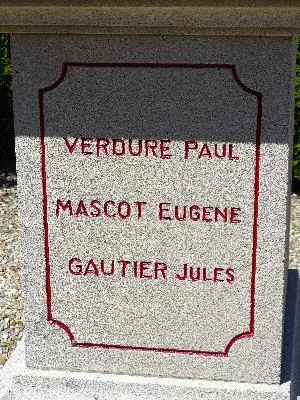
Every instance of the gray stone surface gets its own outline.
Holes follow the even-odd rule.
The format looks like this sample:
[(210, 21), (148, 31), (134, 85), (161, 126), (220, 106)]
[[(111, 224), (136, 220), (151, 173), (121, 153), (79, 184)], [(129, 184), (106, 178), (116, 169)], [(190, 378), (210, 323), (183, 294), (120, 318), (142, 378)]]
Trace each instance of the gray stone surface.
[(293, 355), (291, 364), (291, 368), (292, 382), (291, 389), (297, 399), (298, 400), (300, 399), (300, 281), (299, 277), (300, 273), (298, 272), (297, 279), (295, 275), (294, 282), (297, 281), (297, 288), (298, 292), (296, 297), (295, 308), (294, 333), (293, 340)]
[(190, 0), (167, 1), (163, 0), (134, 0), (126, 1), (104, 0), (100, 2), (95, 0), (78, 0), (74, 1), (60, 0), (2, 0), (0, 4), (0, 32), (21, 33), (107, 34), (192, 35), (238, 35), (242, 36), (255, 35), (288, 36), (292, 34), (296, 35), (300, 33), (300, 5), (298, 0)]
[(84, 400), (165, 400), (169, 399), (176, 400), (283, 400), (290, 400), (290, 386), (288, 382), (281, 385), (238, 383), (219, 381), (207, 381), (167, 378), (132, 376), (77, 372), (55, 371), (56, 370), (45, 371), (38, 369), (31, 369), (25, 366), (24, 353), (24, 344), (20, 343), (10, 359), (0, 373), (0, 381), (1, 385), (0, 396), (1, 400)]
[[(15, 36), (12, 41), (14, 68), (14, 81), (21, 233), (21, 241), (26, 322), (26, 362), (29, 367), (189, 378), (279, 384), (281, 379), (281, 347), (287, 253), (284, 245), (288, 238), (287, 212), (289, 207), (289, 155), (291, 143), (294, 43), (290, 38), (235, 38), (215, 37), (189, 38), (109, 37)], [(253, 215), (253, 193), (255, 160), (256, 96), (240, 87), (230, 71), (223, 68), (179, 71), (172, 67), (163, 70), (70, 67), (60, 86), (44, 92), (46, 180), (52, 298), (52, 320), (63, 322), (52, 326), (47, 322), (46, 267), (44, 252), (43, 205), (38, 90), (56, 83), (65, 62), (138, 62), (235, 64), (239, 79), (249, 88), (263, 95), (261, 143), (257, 268), (256, 276), (254, 337), (240, 337), (233, 345), (232, 338), (249, 330), (251, 294), (250, 287)], [(233, 285), (202, 283), (179, 285), (179, 281), (169, 279), (165, 281), (112, 279), (89, 276), (69, 276), (68, 260), (79, 255), (83, 259), (161, 260), (177, 267), (185, 261), (192, 265), (213, 267), (236, 264), (236, 280)], [(171, 139), (174, 158), (167, 160), (83, 156), (67, 153), (62, 136)], [(89, 201), (99, 198), (107, 200), (149, 201), (150, 210), (145, 219), (107, 222), (103, 219), (55, 217), (55, 201), (61, 197)], [(204, 205), (240, 207), (242, 211), (242, 224), (207, 225), (190, 222), (158, 221), (151, 206), (169, 200), (174, 204), (190, 204), (194, 202)], [(241, 158), (238, 162), (225, 160), (182, 160), (182, 141), (197, 140), (213, 144), (230, 140), (239, 146)], [(188, 353), (128, 350), (104, 347), (111, 344), (129, 347), (187, 349)], [(190, 351), (222, 352), (231, 343), (228, 357), (194, 354)], [(78, 347), (77, 343), (103, 343), (102, 347)], [(75, 337), (71, 343), (65, 324)]]
[[(69, 327), (77, 342), (162, 350), (179, 351), (183, 350), (222, 353), (234, 338), (250, 329), (250, 307), (249, 296), (251, 291), (254, 211), (255, 144), (257, 109), (257, 97), (242, 90), (235, 81), (231, 70), (211, 68), (194, 69), (141, 67), (70, 67), (63, 84), (44, 94), (45, 138), (49, 242), (51, 273), (52, 317)], [(82, 156), (79, 145), (70, 155), (62, 135), (74, 142), (74, 134), (94, 138), (124, 138), (118, 142), (117, 152), (121, 153), (121, 142), (128, 150), (129, 140), (133, 137), (135, 153), (141, 138), (144, 148), (146, 139), (169, 140), (166, 158), (156, 157), (143, 151), (140, 157), (131, 157), (127, 150), (124, 156), (112, 156), (113, 144), (109, 145), (109, 154)], [(195, 211), (191, 221), (189, 208), (193, 205), (200, 207), (213, 207), (242, 209), (234, 219), (242, 223), (206, 222), (199, 220)], [(214, 143), (234, 143), (233, 155), (240, 155), (240, 160), (198, 158), (203, 142), (210, 142), (210, 149), (214, 148)], [(76, 217), (61, 208), (57, 217), (57, 198), (64, 203), (70, 199), (75, 214), (81, 199), (88, 212)], [(193, 276), (197, 277), (197, 268), (201, 268), (201, 281), (180, 280), (186, 263), (194, 270)], [(146, 269), (135, 278), (133, 261), (145, 262)], [(91, 265), (87, 275), (83, 275), (91, 258), (99, 267), (99, 276), (93, 275)], [(184, 214), (183, 205), (187, 207), (186, 221), (175, 220), (175, 205), (180, 205), (180, 217)], [(105, 272), (110, 273), (112, 259), (115, 264), (114, 275), (104, 277), (99, 265), (104, 260)], [(187, 160), (184, 140), (189, 140), (192, 148), (199, 140), (199, 150), (190, 150)], [(98, 217), (90, 216), (98, 212), (89, 204), (96, 200), (102, 212)], [(81, 276), (68, 273), (69, 260), (74, 259), (72, 270), (76, 273), (83, 268)], [(136, 205), (137, 201), (146, 202), (139, 219)], [(109, 204), (108, 215), (117, 214), (114, 218), (105, 215), (105, 203), (112, 200), (117, 205)], [(215, 268), (219, 268), (219, 282), (212, 282)], [(130, 203), (131, 210), (127, 219), (128, 206), (123, 204), (119, 214), (117, 204)], [(165, 204), (164, 220), (159, 220), (161, 204)], [(131, 261), (125, 273), (121, 260)], [(93, 152), (95, 140), (90, 141), (89, 152)], [(213, 222), (213, 212), (206, 218)], [(209, 280), (204, 282), (205, 271)], [(168, 269), (161, 273), (166, 264)]]
[[(53, 399), (58, 400), (62, 399), (77, 400), (117, 400), (121, 399), (132, 400), (165, 400), (169, 399), (176, 400), (210, 400), (214, 399), (229, 400), (295, 400), (300, 398), (299, 381), (299, 337), (300, 273), (295, 270), (289, 270), (288, 293), (285, 323), (283, 373), (282, 378), (283, 384), (255, 384), (219, 381), (194, 380), (167, 378), (133, 376), (51, 370), (46, 371), (39, 369), (28, 368), (25, 364), (25, 348), (24, 341), (19, 343), (11, 358), (0, 371), (0, 400), (44, 400)], [(291, 369), (292, 357), (294, 361)], [(293, 382), (292, 387), (289, 380)]]

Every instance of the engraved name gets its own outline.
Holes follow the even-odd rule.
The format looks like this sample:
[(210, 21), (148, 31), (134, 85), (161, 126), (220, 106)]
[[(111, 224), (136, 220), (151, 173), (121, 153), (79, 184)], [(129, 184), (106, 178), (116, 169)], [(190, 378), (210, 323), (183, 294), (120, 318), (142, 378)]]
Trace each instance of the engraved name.
[[(111, 200), (101, 201), (96, 199), (86, 202), (82, 200), (75, 202), (69, 199), (65, 200), (57, 199), (55, 213), (57, 218), (62, 214), (72, 217), (88, 217), (112, 219), (123, 219), (133, 218), (138, 220), (143, 218), (147, 210), (148, 202), (144, 201), (136, 201), (132, 202)], [(161, 202), (155, 205), (156, 212), (154, 217), (158, 220), (192, 221), (197, 222), (217, 223), (219, 222), (237, 224), (241, 223), (241, 208), (237, 207), (224, 207), (204, 206), (199, 204), (183, 205), (175, 205), (169, 202)]]
[[(116, 156), (149, 157), (163, 159), (170, 159), (174, 155), (171, 153), (172, 141), (168, 139), (161, 140), (149, 139), (139, 139), (141, 140), (119, 138), (113, 139), (103, 138), (76, 137), (72, 138), (64, 138), (65, 148), (69, 154), (78, 154), (84, 156)], [(233, 143), (218, 144), (202, 143), (194, 140), (182, 141), (182, 154), (185, 159), (226, 159), (232, 161), (239, 160), (238, 149)]]
[(79, 257), (73, 257), (68, 264), (68, 270), (71, 275), (85, 276), (125, 278), (134, 279), (144, 279), (165, 280), (169, 278), (180, 281), (203, 282), (231, 284), (235, 282), (235, 276), (233, 267), (198, 267), (192, 266), (186, 263), (180, 266), (171, 266), (164, 262), (152, 261), (124, 260), (110, 260), (108, 261), (103, 259), (99, 260), (90, 259), (84, 262)]

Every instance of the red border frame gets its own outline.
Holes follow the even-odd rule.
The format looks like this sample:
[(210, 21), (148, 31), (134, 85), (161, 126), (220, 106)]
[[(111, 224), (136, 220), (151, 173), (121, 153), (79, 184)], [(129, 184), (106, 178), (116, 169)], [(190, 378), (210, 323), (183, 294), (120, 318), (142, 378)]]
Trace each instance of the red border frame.
[[(40, 124), (41, 146), (42, 176), (43, 200), (43, 217), (45, 237), (46, 282), (47, 308), (47, 320), (51, 325), (55, 325), (64, 330), (67, 334), (73, 346), (82, 347), (97, 347), (107, 349), (113, 349), (162, 352), (221, 357), (228, 357), (231, 347), (239, 340), (246, 338), (253, 337), (255, 329), (255, 294), (256, 272), (257, 244), (258, 220), (259, 182), (260, 150), (261, 123), (262, 115), (262, 93), (251, 89), (244, 84), (238, 76), (235, 64), (194, 64), (172, 63), (92, 63), (70, 62), (63, 62), (62, 69), (60, 77), (52, 85), (39, 89)], [(47, 202), (46, 171), (45, 136), (44, 117), (44, 101), (43, 97), (44, 93), (55, 89), (64, 79), (67, 73), (68, 67), (94, 67), (103, 68), (107, 67), (134, 68), (183, 68), (198, 69), (209, 68), (230, 69), (236, 82), (244, 91), (256, 96), (257, 100), (256, 139), (256, 150), (254, 190), (254, 207), (253, 230), (252, 265), (249, 331), (240, 333), (231, 339), (223, 352), (217, 352), (197, 350), (162, 348), (157, 348), (139, 347), (119, 345), (98, 344), (83, 342), (77, 342), (69, 327), (60, 321), (54, 319), (52, 313), (51, 275), (48, 227)]]

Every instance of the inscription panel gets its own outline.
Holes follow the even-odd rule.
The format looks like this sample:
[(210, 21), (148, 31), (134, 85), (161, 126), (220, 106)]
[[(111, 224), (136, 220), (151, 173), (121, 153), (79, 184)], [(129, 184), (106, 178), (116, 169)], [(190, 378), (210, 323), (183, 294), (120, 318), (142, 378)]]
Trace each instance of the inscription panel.
[(64, 63), (60, 77), (54, 84), (39, 90), (42, 154), (46, 278), (48, 320), (65, 331), (74, 346), (80, 346), (197, 354), (205, 356), (227, 356), (232, 346), (237, 340), (253, 336), (255, 332), (255, 293), (257, 228), (259, 189), (259, 151), (261, 108), (261, 94), (241, 83), (234, 65), (202, 64), (120, 64)]

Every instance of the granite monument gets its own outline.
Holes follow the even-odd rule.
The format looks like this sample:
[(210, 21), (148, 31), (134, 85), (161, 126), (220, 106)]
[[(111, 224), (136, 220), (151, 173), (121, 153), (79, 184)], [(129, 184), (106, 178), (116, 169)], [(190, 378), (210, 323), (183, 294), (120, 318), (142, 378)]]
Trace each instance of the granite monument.
[[(217, 4), (170, 7), (140, 5), (128, 9), (130, 17), (120, 26), (126, 7), (70, 6), (71, 13), (66, 21), (66, 7), (15, 7), (20, 14), (10, 24), (16, 26), (12, 40), (14, 99), (24, 297), (26, 322), (25, 355), (18, 353), (23, 367), (21, 373), (5, 372), (15, 397), (5, 392), (3, 399), (24, 398), (25, 391), (32, 398), (158, 399), (289, 399), (295, 394), (282, 374), (284, 319), (287, 273), (287, 250), (292, 133), (295, 48), (293, 27), (299, 29), (300, 5), (268, 7), (267, 0), (250, 5), (232, 0), (227, 8)], [(13, 6), (3, 6), (0, 27), (9, 21)], [(235, 17), (229, 29), (224, 24), (226, 13)], [(219, 27), (213, 34), (208, 27), (208, 19)], [(94, 14), (82, 24), (84, 16), (94, 8)], [(241, 13), (250, 26), (243, 27)], [(157, 34), (153, 23), (154, 14), (157, 18)], [(60, 22), (51, 12), (60, 12)], [(184, 18), (187, 28), (179, 28)], [(272, 25), (278, 16), (278, 26)]]

